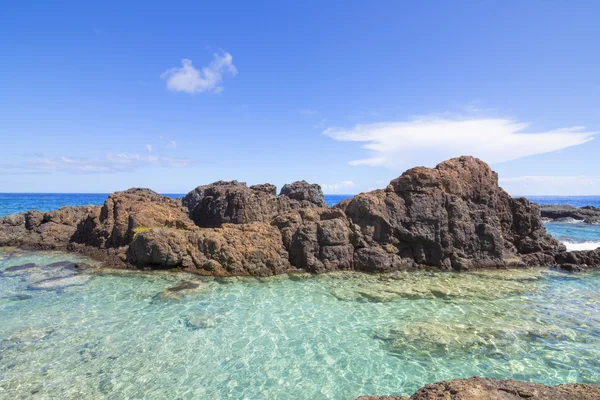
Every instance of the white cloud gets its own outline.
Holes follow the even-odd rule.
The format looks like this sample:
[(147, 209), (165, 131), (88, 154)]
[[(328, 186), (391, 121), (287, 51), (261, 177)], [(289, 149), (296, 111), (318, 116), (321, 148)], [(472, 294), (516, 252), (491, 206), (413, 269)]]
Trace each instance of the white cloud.
[(50, 171), (76, 173), (108, 173), (130, 171), (138, 168), (151, 166), (172, 167), (184, 167), (190, 165), (192, 160), (183, 158), (164, 157), (153, 155), (146, 155), (119, 153), (109, 153), (102, 157), (96, 158), (74, 157), (41, 157), (30, 160), (24, 168), (32, 170), (52, 172)]
[(342, 182), (331, 184), (321, 184), (322, 189), (327, 193), (330, 194), (338, 193), (349, 194), (352, 189), (356, 186), (352, 181), (342, 181)]
[(582, 127), (573, 127), (537, 133), (523, 132), (530, 125), (506, 119), (492, 119), (482, 118), (460, 119), (433, 117), (416, 119), (405, 122), (392, 122), (365, 124), (359, 124), (350, 129), (342, 129), (328, 128), (322, 133), (340, 141), (364, 142), (363, 148), (369, 151), (370, 157), (351, 161), (350, 165), (384, 166), (393, 169), (403, 169), (417, 164), (422, 165), (434, 165), (443, 160), (462, 155), (470, 155), (475, 156), (490, 164), (508, 161), (532, 155), (550, 152), (585, 143), (591, 140), (597, 132), (588, 132)]
[(572, 196), (583, 195), (600, 195), (600, 177), (579, 175), (580, 176), (528, 176), (506, 177), (500, 177), (499, 182), (502, 187), (508, 192), (514, 195), (568, 195)]
[(153, 148), (152, 145), (148, 144), (146, 144), (145, 147), (148, 152), (152, 152)]
[(172, 68), (162, 73), (160, 77), (167, 80), (167, 88), (172, 91), (179, 92), (193, 93), (207, 92), (220, 93), (223, 89), (222, 82), (224, 74), (236, 75), (238, 71), (232, 62), (232, 58), (231, 54), (227, 52), (221, 55), (215, 54), (212, 62), (207, 66), (197, 69), (192, 64), (192, 60), (183, 58), (181, 67)]
[(173, 149), (177, 148), (177, 144), (176, 141), (172, 140), (167, 144), (167, 146), (165, 147), (172, 149)]

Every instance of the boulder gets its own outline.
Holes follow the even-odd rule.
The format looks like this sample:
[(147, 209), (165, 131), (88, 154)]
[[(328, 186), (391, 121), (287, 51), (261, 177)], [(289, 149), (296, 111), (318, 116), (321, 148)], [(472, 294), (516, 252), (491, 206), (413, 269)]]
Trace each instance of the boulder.
[(226, 223), (242, 224), (252, 222), (268, 222), (278, 214), (291, 210), (326, 206), (320, 186), (309, 184), (303, 181), (284, 186), (280, 196), (276, 196), (276, 187), (268, 183), (249, 187), (245, 183), (236, 181), (219, 181), (211, 184), (198, 187), (186, 195), (182, 201), (184, 206), (188, 208), (192, 220), (200, 227), (207, 228), (218, 227)]
[(225, 224), (218, 228), (197, 229), (188, 231), (177, 230), (172, 228), (160, 228), (150, 229), (139, 234), (135, 237), (127, 253), (127, 261), (132, 264), (154, 268), (169, 268), (180, 267), (190, 271), (206, 275), (226, 276), (231, 275), (247, 275), (268, 276), (291, 271), (279, 229), (264, 223), (254, 222), (242, 225), (232, 224)]
[(536, 383), (507, 380), (501, 380), (476, 377), (466, 379), (457, 379), (429, 384), (420, 389), (410, 397), (386, 396), (362, 396), (356, 400), (390, 400), (394, 399), (421, 400), (445, 399), (450, 400), (518, 400), (522, 399), (541, 400), (595, 400), (600, 399), (600, 386), (588, 384), (566, 384), (554, 386), (548, 386)]
[(128, 190), (111, 194), (98, 212), (89, 216), (79, 224), (77, 231), (73, 239), (74, 242), (104, 248), (125, 246), (131, 243), (135, 235), (150, 228), (163, 227), (181, 229), (193, 229), (194, 225), (188, 216), (180, 201), (159, 194), (148, 189), (133, 188)]
[(315, 208), (295, 211), (280, 215), (272, 221), (272, 225), (278, 228), (281, 232), (283, 243), (289, 254), (289, 261), (293, 266), (314, 273), (354, 269), (354, 247), (352, 243), (354, 235), (350, 222), (341, 210), (324, 208)]
[[(439, 268), (461, 270), (477, 267), (493, 267), (505, 265), (518, 254), (564, 251), (564, 246), (547, 234), (540, 218), (538, 206), (524, 199), (513, 199), (498, 186), (498, 176), (488, 165), (473, 157), (459, 157), (442, 163), (434, 168), (419, 167), (411, 169), (392, 181), (386, 189), (361, 194), (338, 206), (358, 228), (364, 241), (371, 250), (360, 250), (362, 263), (389, 264), (391, 255), (422, 265), (435, 266)], [(384, 251), (375, 251), (378, 246)]]

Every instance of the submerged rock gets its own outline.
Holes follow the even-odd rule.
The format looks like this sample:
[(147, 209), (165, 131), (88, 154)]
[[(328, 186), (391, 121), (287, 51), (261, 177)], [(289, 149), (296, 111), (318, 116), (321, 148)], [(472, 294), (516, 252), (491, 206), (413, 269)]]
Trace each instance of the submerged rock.
[(536, 383), (507, 380), (501, 380), (477, 377), (466, 379), (457, 379), (429, 384), (420, 389), (410, 397), (386, 396), (362, 396), (356, 400), (432, 400), (436, 399), (453, 400), (520, 400), (524, 399), (539, 400), (600, 400), (600, 386), (588, 384), (565, 384), (552, 387)]
[(43, 280), (31, 284), (27, 287), (32, 290), (57, 290), (62, 289), (73, 286), (82, 286), (86, 284), (92, 277), (88, 275), (75, 275), (73, 276), (59, 277), (55, 278), (51, 278)]
[(196, 330), (203, 329), (212, 328), (216, 326), (218, 322), (216, 316), (207, 315), (203, 315), (195, 315), (187, 317), (183, 319), (183, 323), (185, 327), (191, 330)]
[(179, 300), (186, 296), (206, 290), (207, 287), (205, 283), (201, 282), (182, 281), (178, 284), (170, 287), (162, 291), (155, 296), (154, 300)]
[(6, 272), (12, 272), (25, 270), (33, 268), (37, 267), (36, 266), (36, 264), (32, 263), (28, 263), (22, 265), (12, 266), (5, 269)]
[(332, 295), (341, 300), (380, 302), (395, 301), (402, 298), (450, 298), (470, 298), (497, 299), (512, 295), (530, 292), (543, 283), (536, 283), (531, 276), (538, 276), (532, 271), (511, 272), (507, 271), (507, 275), (512, 278), (505, 279), (498, 271), (497, 276), (492, 272), (488, 277), (484, 274), (460, 274), (448, 272), (416, 272), (380, 275), (367, 275), (354, 273), (344, 274), (332, 274), (321, 278), (329, 286)]

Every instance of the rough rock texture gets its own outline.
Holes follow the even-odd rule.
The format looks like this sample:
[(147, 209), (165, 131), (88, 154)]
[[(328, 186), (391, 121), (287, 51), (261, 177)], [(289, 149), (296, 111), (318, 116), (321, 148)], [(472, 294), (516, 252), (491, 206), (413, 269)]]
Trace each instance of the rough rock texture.
[(557, 221), (555, 222), (578, 220), (591, 224), (600, 224), (600, 208), (592, 206), (578, 207), (567, 205), (541, 205), (541, 215), (543, 219), (550, 221)]
[(133, 188), (122, 192), (116, 192), (110, 195), (98, 213), (90, 215), (79, 226), (73, 241), (79, 243), (104, 248), (125, 246), (131, 243), (136, 233), (149, 228), (160, 227), (170, 227), (180, 229), (192, 229), (196, 226), (190, 219), (186, 211), (178, 200), (163, 196), (148, 189)]
[(269, 184), (256, 185), (249, 187), (243, 182), (233, 181), (228, 182), (219, 181), (212, 184), (198, 187), (186, 195), (182, 201), (184, 206), (188, 208), (190, 216), (199, 227), (218, 227), (225, 223), (232, 223), (239, 224), (253, 222), (267, 222), (280, 213), (292, 210), (314, 207), (325, 207), (322, 190), (319, 185), (312, 185), (303, 181), (284, 186), (280, 196), (276, 196), (276, 186)]
[(0, 218), (0, 246), (15, 246), (44, 249), (64, 249), (83, 252), (115, 265), (157, 268), (181, 268), (203, 274), (222, 275), (274, 275), (297, 269), (317, 273), (341, 270), (355, 270), (374, 273), (429, 267), (458, 270), (534, 266), (558, 266), (571, 271), (600, 266), (600, 250), (567, 252), (564, 246), (547, 234), (541, 219), (539, 206), (522, 198), (512, 198), (498, 186), (498, 178), (488, 165), (472, 157), (459, 157), (442, 163), (434, 168), (419, 167), (408, 170), (384, 189), (360, 194), (333, 207), (326, 207), (320, 186), (301, 181), (285, 185), (277, 197), (275, 186), (268, 184), (251, 186), (235, 181), (199, 186), (180, 200), (162, 196), (148, 189), (132, 189), (111, 194), (102, 207), (66, 207), (47, 213), (32, 211)]
[(0, 219), (0, 246), (15, 246), (32, 249), (59, 250), (64, 250), (72, 239), (76, 232), (79, 223), (90, 215), (97, 213), (101, 207), (88, 206), (90, 207), (69, 207), (71, 206), (44, 213), (33, 210), (25, 213), (10, 215), (4, 218)]
[(316, 273), (340, 270), (349, 270), (354, 268), (354, 248), (353, 244), (354, 236), (350, 222), (341, 209), (317, 208), (315, 209), (305, 209), (280, 215), (272, 221), (272, 225), (278, 228), (281, 232), (283, 244), (288, 252), (291, 264), (307, 271)]
[(600, 386), (588, 384), (567, 384), (550, 387), (540, 384), (519, 381), (501, 380), (474, 377), (467, 379), (457, 379), (430, 384), (423, 387), (409, 398), (396, 396), (366, 396), (360, 397), (356, 400), (437, 400), (441, 399), (448, 400), (519, 400), (523, 399), (550, 400), (600, 400)]
[(289, 272), (292, 268), (287, 259), (287, 253), (284, 248), (279, 230), (265, 223), (254, 222), (241, 225), (225, 224), (219, 228), (199, 229), (188, 231), (182, 231), (170, 228), (158, 228), (148, 230), (137, 235), (129, 248), (126, 259), (131, 263), (137, 265), (146, 265), (157, 268), (166, 268), (181, 267), (193, 272), (208, 275), (246, 275), (267, 276)]
[(418, 167), (409, 170), (396, 179), (385, 189), (360, 194), (338, 206), (344, 210), (351, 221), (359, 227), (363, 246), (376, 250), (380, 248), (403, 259), (413, 260), (417, 264), (460, 270), (475, 267), (489, 267), (510, 265), (515, 263), (516, 254), (565, 251), (564, 246), (547, 234), (539, 216), (539, 207), (523, 198), (513, 199), (499, 187), (497, 174), (490, 169), (488, 165), (473, 157), (461, 157), (444, 162), (433, 168)]

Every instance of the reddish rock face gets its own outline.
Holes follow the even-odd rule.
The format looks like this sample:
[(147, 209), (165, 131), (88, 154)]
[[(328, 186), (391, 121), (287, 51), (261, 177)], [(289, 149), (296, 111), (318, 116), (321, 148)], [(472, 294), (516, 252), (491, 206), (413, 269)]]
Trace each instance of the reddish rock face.
[(588, 384), (565, 384), (551, 387), (535, 383), (505, 380), (500, 380), (475, 377), (468, 379), (457, 379), (430, 384), (423, 387), (410, 397), (392, 396), (366, 396), (360, 397), (356, 400), (436, 400), (440, 399), (449, 400), (519, 400), (523, 399), (542, 400), (595, 400), (600, 399), (600, 386)]

